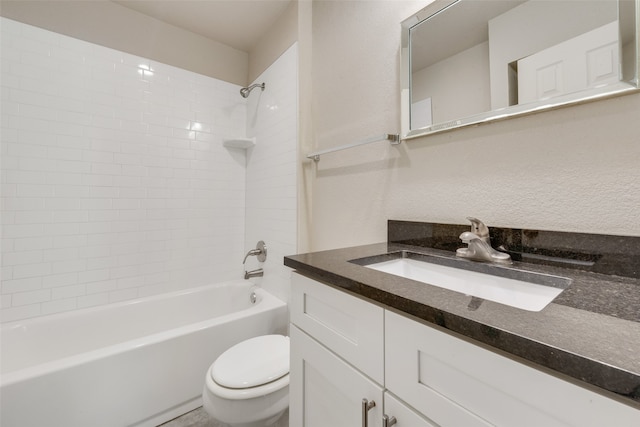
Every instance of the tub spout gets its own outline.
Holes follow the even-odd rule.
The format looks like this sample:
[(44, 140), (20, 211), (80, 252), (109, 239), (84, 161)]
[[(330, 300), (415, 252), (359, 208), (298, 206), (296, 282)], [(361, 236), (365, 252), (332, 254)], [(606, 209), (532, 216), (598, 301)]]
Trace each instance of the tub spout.
[(252, 277), (262, 277), (264, 274), (264, 272), (262, 268), (260, 268), (255, 270), (249, 271), (245, 271), (244, 279), (246, 280)]

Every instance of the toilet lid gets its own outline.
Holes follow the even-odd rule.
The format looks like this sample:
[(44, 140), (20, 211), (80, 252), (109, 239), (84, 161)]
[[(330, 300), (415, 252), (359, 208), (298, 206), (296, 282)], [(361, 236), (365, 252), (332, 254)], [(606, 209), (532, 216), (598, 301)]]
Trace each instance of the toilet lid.
[(278, 335), (268, 335), (252, 338), (235, 345), (224, 352), (213, 364), (211, 370), (212, 379), (221, 386), (229, 388), (241, 389), (259, 386), (276, 380), (289, 373), (289, 337)]

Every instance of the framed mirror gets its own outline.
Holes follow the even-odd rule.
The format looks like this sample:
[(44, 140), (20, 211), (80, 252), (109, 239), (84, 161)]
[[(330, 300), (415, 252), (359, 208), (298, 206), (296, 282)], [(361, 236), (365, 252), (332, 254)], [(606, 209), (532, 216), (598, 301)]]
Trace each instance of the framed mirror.
[(638, 91), (640, 0), (436, 0), (402, 22), (401, 78), (402, 139), (408, 139), (457, 128)]

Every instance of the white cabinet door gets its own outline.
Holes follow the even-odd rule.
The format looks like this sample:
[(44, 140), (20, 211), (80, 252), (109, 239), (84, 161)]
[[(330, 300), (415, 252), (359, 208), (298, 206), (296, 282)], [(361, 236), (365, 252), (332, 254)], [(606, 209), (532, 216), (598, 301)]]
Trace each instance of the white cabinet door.
[(387, 391), (384, 396), (384, 412), (389, 418), (394, 417), (397, 421), (392, 427), (438, 427), (436, 424), (429, 421), (408, 407)]
[(363, 425), (362, 400), (375, 401), (375, 406), (366, 413), (368, 427), (382, 427), (382, 413), (383, 395), (382, 388), (296, 327), (291, 324), (290, 411), (290, 425), (298, 427), (358, 427)]
[[(487, 427), (493, 425), (465, 407), (465, 394), (471, 393), (481, 405), (484, 399), (492, 399), (484, 394), (475, 395), (477, 390), (469, 387), (459, 373), (456, 365), (458, 361), (456, 354), (450, 354), (454, 349), (447, 345), (433, 340), (431, 328), (386, 310), (385, 315), (385, 387), (417, 410), (443, 427)], [(440, 346), (446, 357), (437, 360), (430, 357), (430, 351)], [(517, 423), (512, 426), (521, 427)]]
[(293, 272), (292, 284), (291, 322), (351, 364), (380, 384), (384, 382), (384, 340), (383, 333), (384, 309), (354, 296)]
[(443, 427), (464, 427), (493, 425), (500, 427), (600, 427), (609, 425), (619, 427), (640, 427), (640, 411), (475, 345), (449, 334), (392, 312), (385, 311), (385, 365), (386, 387), (404, 401)]

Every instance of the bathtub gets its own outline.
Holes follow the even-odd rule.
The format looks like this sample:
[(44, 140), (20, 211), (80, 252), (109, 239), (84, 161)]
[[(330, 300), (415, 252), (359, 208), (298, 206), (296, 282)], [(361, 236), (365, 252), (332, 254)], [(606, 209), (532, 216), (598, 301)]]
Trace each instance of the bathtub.
[[(287, 307), (285, 303), (247, 281), (232, 281), (131, 301), (4, 324), (1, 329), (0, 422), (1, 427), (82, 427), (155, 426), (201, 405), (201, 394), (207, 368), (226, 348), (251, 337), (272, 333), (285, 333), (288, 320)], [(252, 291), (257, 296), (256, 303), (251, 302)]]

